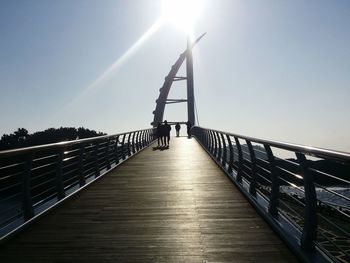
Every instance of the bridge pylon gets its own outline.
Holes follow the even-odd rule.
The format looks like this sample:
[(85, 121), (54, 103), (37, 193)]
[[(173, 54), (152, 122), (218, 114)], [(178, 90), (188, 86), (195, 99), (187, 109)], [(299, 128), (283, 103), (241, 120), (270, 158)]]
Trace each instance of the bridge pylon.
[[(188, 118), (185, 122), (189, 120), (192, 125), (196, 125), (195, 113), (194, 90), (193, 67), (193, 58), (192, 51), (193, 47), (197, 44), (206, 33), (204, 33), (198, 38), (193, 42), (188, 37), (187, 44), (187, 49), (182, 53), (180, 55), (168, 74), (165, 78), (163, 85), (160, 89), (160, 93), (158, 98), (156, 101), (156, 108), (153, 112), (154, 116), (151, 126), (156, 127), (158, 123), (162, 123), (163, 121), (165, 106), (167, 104), (180, 103), (187, 102), (187, 106)], [(186, 79), (187, 83), (187, 99), (168, 99), (168, 95), (171, 87), (174, 81), (181, 81)], [(177, 76), (178, 71), (185, 60), (186, 60), (186, 76)]]

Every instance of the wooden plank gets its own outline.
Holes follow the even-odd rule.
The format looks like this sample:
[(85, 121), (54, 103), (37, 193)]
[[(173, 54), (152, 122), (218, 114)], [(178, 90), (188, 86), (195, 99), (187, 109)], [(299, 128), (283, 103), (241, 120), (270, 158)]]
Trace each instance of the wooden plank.
[(30, 228), (11, 240), (0, 248), (1, 262), (298, 262), (294, 256), (251, 206), (194, 139), (180, 138), (171, 139), (171, 148), (163, 151), (155, 150), (151, 147), (124, 163), (79, 194), (38, 221)]

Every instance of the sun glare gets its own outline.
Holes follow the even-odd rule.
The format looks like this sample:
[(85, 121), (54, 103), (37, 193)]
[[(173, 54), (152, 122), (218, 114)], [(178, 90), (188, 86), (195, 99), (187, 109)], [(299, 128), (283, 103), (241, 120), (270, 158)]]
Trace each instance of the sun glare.
[(167, 22), (174, 24), (178, 28), (188, 33), (192, 33), (194, 24), (202, 10), (204, 0), (162, 0), (162, 19)]

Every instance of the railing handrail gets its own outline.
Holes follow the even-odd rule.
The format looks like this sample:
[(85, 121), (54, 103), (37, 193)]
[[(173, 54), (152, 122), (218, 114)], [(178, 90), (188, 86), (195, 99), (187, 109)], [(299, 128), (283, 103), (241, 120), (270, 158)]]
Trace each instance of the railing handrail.
[(48, 144), (4, 151), (0, 152), (0, 200), (1, 204), (0, 231), (0, 243), (32, 222), (70, 196), (85, 188), (89, 184), (116, 167), (122, 162), (152, 144), (155, 138), (154, 128), (151, 128), (120, 133), (112, 135), (106, 135), (76, 140)]
[(256, 138), (228, 132), (204, 127), (200, 126), (194, 126), (191, 128), (197, 127), (203, 129), (210, 130), (216, 132), (223, 133), (245, 140), (251, 141), (257, 143), (263, 144), (267, 144), (271, 146), (290, 151), (299, 152), (306, 154), (310, 156), (319, 157), (326, 157), (343, 161), (350, 161), (350, 153), (346, 152), (339, 151), (321, 148), (311, 146), (307, 146), (298, 144), (276, 141), (269, 140)]
[(109, 138), (123, 135), (142, 131), (149, 130), (150, 129), (139, 129), (141, 130), (136, 130), (128, 132), (119, 133), (111, 135), (94, 136), (94, 137), (87, 138), (74, 140), (58, 142), (56, 143), (45, 144), (27, 147), (19, 148), (8, 150), (0, 151), (0, 158), (9, 157), (16, 155), (21, 155), (30, 153), (34, 153), (40, 151), (46, 150), (59, 147), (66, 147), (82, 143), (89, 143), (98, 140), (108, 139)]
[[(350, 198), (348, 193), (340, 193), (328, 188), (334, 186), (347, 190), (350, 186), (350, 180), (346, 180), (350, 166), (350, 154), (343, 152), (276, 141), (260, 139), (217, 130), (194, 126), (191, 130), (191, 134), (196, 138), (208, 153), (260, 213), (290, 246), (297, 255), (306, 262), (338, 262), (349, 257), (348, 249), (350, 246), (350, 242), (341, 243), (332, 239), (335, 235), (339, 240), (348, 239), (349, 235), (347, 229), (340, 223), (350, 219), (349, 208), (349, 202)], [(327, 199), (319, 190), (326, 193), (340, 204), (345, 201), (346, 205), (341, 208), (326, 204)], [(286, 157), (279, 150), (284, 150), (296, 156), (292, 161)], [(295, 197), (294, 190), (300, 191), (301, 197)], [(288, 186), (289, 191), (280, 188), (284, 185)], [(306, 155), (317, 157), (319, 159), (306, 158)], [(253, 143), (259, 146), (254, 148)], [(247, 148), (242, 150), (243, 145)]]

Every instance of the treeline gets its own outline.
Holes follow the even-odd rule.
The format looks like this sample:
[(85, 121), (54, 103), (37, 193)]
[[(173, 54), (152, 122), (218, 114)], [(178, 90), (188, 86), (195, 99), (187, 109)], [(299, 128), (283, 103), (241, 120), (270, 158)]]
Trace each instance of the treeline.
[(50, 128), (43, 131), (39, 131), (32, 134), (29, 134), (25, 128), (19, 128), (14, 132), (10, 134), (5, 134), (1, 137), (0, 144), (0, 150), (5, 150), (26, 147), (45, 144), (54, 143), (64, 141), (80, 139), (99, 136), (106, 135), (105, 133), (99, 132), (81, 127), (77, 129), (73, 127), (61, 127), (57, 129), (55, 128)]

